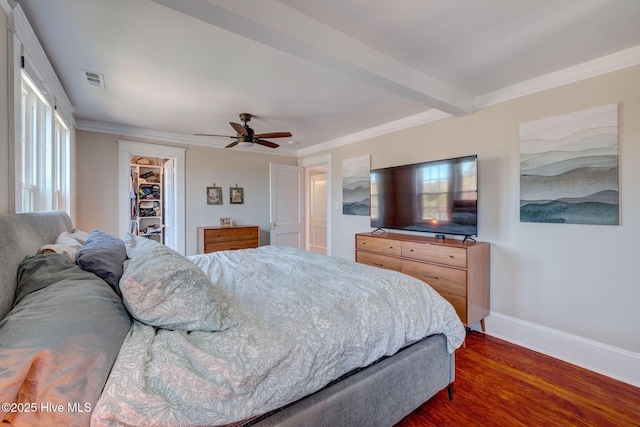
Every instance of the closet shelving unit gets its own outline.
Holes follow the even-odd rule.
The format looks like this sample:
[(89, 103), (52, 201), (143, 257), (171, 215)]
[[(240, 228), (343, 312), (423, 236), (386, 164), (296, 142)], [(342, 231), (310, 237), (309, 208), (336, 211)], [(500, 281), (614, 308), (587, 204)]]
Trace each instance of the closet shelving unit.
[(159, 165), (154, 165), (130, 164), (131, 174), (131, 210), (130, 233), (137, 235), (142, 236), (164, 243), (163, 198), (163, 166)]

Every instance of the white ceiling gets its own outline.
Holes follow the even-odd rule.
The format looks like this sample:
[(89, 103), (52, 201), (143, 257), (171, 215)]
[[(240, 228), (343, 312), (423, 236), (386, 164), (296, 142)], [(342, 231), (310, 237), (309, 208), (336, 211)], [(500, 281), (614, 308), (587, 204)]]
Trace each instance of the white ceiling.
[[(627, 63), (640, 63), (640, 0), (179, 0), (18, 0), (51, 62), (73, 106), (78, 127), (130, 135), (146, 135), (222, 147), (229, 139), (194, 137), (194, 133), (235, 135), (228, 122), (239, 122), (238, 113), (247, 112), (256, 115), (250, 124), (257, 133), (291, 131), (293, 138), (272, 140), (282, 145), (275, 152), (294, 155), (313, 151), (318, 144), (345, 141), (372, 130), (405, 126), (448, 114), (463, 116), (471, 113), (490, 95), (604, 57)], [(86, 82), (83, 69), (104, 75), (105, 88), (95, 88)]]

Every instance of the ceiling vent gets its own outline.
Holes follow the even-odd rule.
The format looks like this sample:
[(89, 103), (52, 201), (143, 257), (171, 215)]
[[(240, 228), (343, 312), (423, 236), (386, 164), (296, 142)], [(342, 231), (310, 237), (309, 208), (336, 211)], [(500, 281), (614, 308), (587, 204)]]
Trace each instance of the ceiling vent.
[(104, 76), (100, 73), (95, 72), (91, 71), (83, 70), (85, 77), (86, 80), (90, 85), (95, 87), (106, 88), (104, 84)]

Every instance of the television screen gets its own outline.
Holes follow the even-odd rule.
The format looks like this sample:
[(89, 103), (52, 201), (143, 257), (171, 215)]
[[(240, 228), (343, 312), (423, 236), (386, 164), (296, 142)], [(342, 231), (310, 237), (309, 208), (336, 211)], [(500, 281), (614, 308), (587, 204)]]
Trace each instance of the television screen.
[(478, 181), (477, 155), (394, 167), (371, 170), (371, 227), (468, 236), (477, 236), (477, 215)]

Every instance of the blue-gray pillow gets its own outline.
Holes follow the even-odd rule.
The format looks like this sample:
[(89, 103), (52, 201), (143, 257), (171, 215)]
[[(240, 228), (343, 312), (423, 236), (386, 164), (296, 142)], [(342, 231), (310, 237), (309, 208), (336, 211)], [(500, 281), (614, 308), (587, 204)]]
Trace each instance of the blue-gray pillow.
[(93, 273), (107, 282), (119, 296), (122, 296), (120, 291), (119, 284), (120, 279), (123, 273), (123, 264), (127, 257), (125, 245), (124, 241), (100, 230), (93, 230), (90, 234), (86, 242), (76, 255), (76, 262), (82, 269)]

